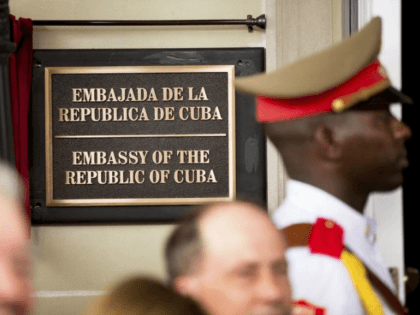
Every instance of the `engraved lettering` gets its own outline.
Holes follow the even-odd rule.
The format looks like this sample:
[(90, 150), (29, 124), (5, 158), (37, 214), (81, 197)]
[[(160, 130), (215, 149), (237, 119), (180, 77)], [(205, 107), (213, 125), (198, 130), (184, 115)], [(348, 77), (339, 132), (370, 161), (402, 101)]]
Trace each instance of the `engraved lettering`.
[(204, 87), (202, 87), (200, 93), (199, 98), (200, 102), (201, 100), (208, 101), (208, 96), (207, 98), (206, 92)]
[(158, 171), (159, 170), (152, 170), (149, 175), (149, 179), (152, 184), (156, 184), (158, 183), (160, 179), (160, 175)]
[[(146, 164), (146, 158), (149, 151), (140, 151), (111, 151), (108, 153), (104, 151), (72, 151), (72, 165), (124, 165), (128, 164), (133, 165), (140, 163), (141, 164)], [(172, 151), (163, 151), (161, 152), (163, 164), (168, 164), (170, 159), (172, 155)]]
[(73, 97), (72, 102), (82, 102), (82, 98), (81, 95), (82, 89), (80, 88), (74, 88), (72, 89), (73, 93)]
[(97, 172), (93, 171), (87, 171), (87, 184), (91, 185), (92, 183), (92, 179), (97, 178), (98, 175)]
[(140, 115), (138, 119), (140, 121), (149, 121), (149, 116), (148, 118), (147, 112), (145, 108), (146, 107), (143, 107)]
[(211, 169), (209, 173), (209, 175), (207, 181), (209, 183), (217, 183), (217, 182), (213, 169)]
[(184, 121), (188, 119), (189, 118), (188, 113), (188, 108), (186, 107), (181, 107), (179, 111), (179, 115), (180, 119)]
[(195, 94), (194, 93), (194, 88), (192, 87), (188, 87), (188, 96), (189, 94), (188, 100), (191, 101), (208, 101), (208, 98), (204, 87), (201, 87), (201, 89), (199, 95)]
[(164, 101), (168, 101), (172, 100), (173, 96), (173, 90), (171, 88), (167, 87), (163, 87), (162, 90), (163, 96), (162, 100)]
[(213, 114), (212, 120), (223, 120), (218, 106), (216, 106)]
[(91, 112), (90, 108), (81, 108), (81, 115), (80, 113), (81, 118), (80, 121), (86, 121), (86, 116), (90, 115), (91, 113)]
[(196, 175), (196, 182), (199, 183), (204, 183), (206, 180), (205, 174), (206, 176), (206, 171), (202, 169), (198, 169)]
[(112, 108), (113, 110), (113, 121), (121, 121), (123, 120), (121, 114), (119, 117), (118, 114), (118, 108)]
[(82, 161), (81, 163), (80, 159), (82, 152), (78, 151), (74, 151), (72, 152), (73, 158), (73, 163), (71, 164), (76, 165), (82, 165)]
[(147, 100), (148, 101), (158, 101), (158, 99), (156, 95), (156, 93), (154, 89), (155, 88), (151, 88), (149, 96)]
[(88, 165), (93, 164), (91, 165), (96, 165), (95, 160), (95, 151), (88, 152), (84, 151), (83, 154), (83, 165)]
[(153, 163), (158, 165), (162, 163), (163, 159), (163, 155), (161, 151), (157, 150), (155, 151), (154, 151), (152, 155), (152, 159)]
[(73, 185), (75, 184), (74, 176), (75, 178), (75, 172), (71, 171), (67, 171), (65, 172), (66, 174), (66, 179), (65, 184), (68, 185), (70, 184)]
[(175, 87), (173, 88), (174, 90), (174, 99), (172, 100), (177, 101), (181, 101), (183, 100), (182, 91), (183, 93), (183, 88), (181, 87)]
[(59, 122), (64, 121), (68, 122), (69, 120), (69, 109), (65, 108), (59, 108)]
[(78, 117), (79, 111), (80, 113), (80, 108), (70, 108), (70, 121), (79, 121), (80, 117)]
[(128, 161), (127, 155), (127, 151), (120, 151), (119, 153), (118, 151), (119, 164), (122, 165), (126, 165)]
[(126, 88), (121, 88), (121, 94), (118, 98), (118, 101), (121, 102), (125, 101), (125, 94)]
[(154, 120), (157, 121), (164, 120), (168, 121), (172, 121), (175, 120), (174, 113), (175, 108), (173, 107), (163, 107), (165, 108), (159, 107), (154, 107)]
[(136, 171), (135, 176), (136, 183), (140, 184), (144, 183), (145, 178), (144, 180), (144, 178), (140, 179), (140, 173), (143, 177), (144, 175), (144, 171), (142, 170), (138, 171)]
[(103, 121), (111, 121), (112, 119), (112, 109), (110, 108), (103, 108)]
[[(137, 152), (135, 151), (130, 151), (129, 154), (129, 163), (130, 165), (137, 164), (138, 162)], [(149, 151), (146, 151), (146, 155), (147, 153)], [(143, 162), (142, 164), (144, 164)]]
[(107, 165), (111, 165), (110, 164), (114, 165), (118, 164), (114, 153), (115, 152), (111, 151), (108, 157), (108, 160)]
[(114, 89), (111, 89), (108, 95), (107, 102), (115, 102), (117, 101), (117, 97), (116, 97)]
[(140, 156), (141, 161), (140, 164), (146, 164), (146, 157), (149, 151), (138, 151), (138, 152)]
[(180, 119), (184, 121), (189, 120), (197, 121), (200, 120), (206, 121), (209, 120), (223, 120), (223, 119), (220, 113), (219, 107), (217, 105), (214, 109), (210, 107), (206, 106), (193, 106), (189, 107), (181, 106), (179, 109), (178, 114)]
[(85, 88), (83, 88), (83, 102), (95, 102), (95, 89), (93, 88), (89, 89)]
[(108, 171), (108, 176), (109, 176), (108, 180), (108, 184), (117, 184), (119, 181), (118, 172), (113, 170), (112, 171)]
[(138, 119), (138, 115), (137, 114), (134, 118), (133, 113), (134, 109), (136, 111), (136, 115), (138, 110), (138, 109), (134, 107), (132, 108), (130, 108), (128, 115), (130, 120), (133, 121)]
[(105, 102), (106, 98), (106, 90), (104, 88), (100, 88), (98, 89), (97, 90), (97, 102)]
[(97, 153), (97, 165), (102, 165), (106, 164), (106, 152), (102, 151), (95, 152)]
[(82, 184), (86, 184), (86, 172), (84, 171), (78, 171), (76, 172), (77, 174), (77, 179), (76, 183), (79, 185)]
[(126, 101), (137, 101), (137, 99), (135, 97), (133, 89), (130, 88), (128, 93)]
[(195, 183), (199, 184), (206, 183), (217, 183), (217, 181), (213, 169), (207, 172), (206, 170), (202, 169), (186, 169), (182, 170), (178, 169), (179, 170), (175, 170), (173, 178), (175, 183), (179, 184), (182, 183), (192, 184)]
[[(129, 184), (129, 179), (127, 178), (124, 178), (124, 172), (125, 171), (121, 170), (119, 172), (119, 177), (120, 179), (119, 184)], [(125, 181), (123, 180), (125, 179)]]
[(182, 183), (184, 180), (183, 175), (183, 171), (181, 170), (176, 170), (174, 173), (174, 181), (177, 183)]
[(206, 164), (210, 162), (209, 158), (210, 150), (177, 150), (177, 155), (179, 158), (179, 164), (184, 164), (186, 163), (186, 159), (188, 159), (188, 164)]

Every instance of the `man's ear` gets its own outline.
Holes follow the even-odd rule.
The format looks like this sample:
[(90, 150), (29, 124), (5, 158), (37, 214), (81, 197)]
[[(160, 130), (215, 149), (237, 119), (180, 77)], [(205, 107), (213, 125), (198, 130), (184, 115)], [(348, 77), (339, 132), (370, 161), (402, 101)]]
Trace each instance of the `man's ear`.
[(314, 138), (319, 156), (324, 160), (329, 161), (336, 161), (342, 157), (342, 152), (343, 152), (341, 144), (337, 139), (334, 128), (324, 125), (319, 125), (316, 129), (314, 133)]
[(197, 279), (193, 277), (185, 275), (184, 276), (180, 276), (175, 279), (173, 283), (173, 289), (180, 294), (186, 296), (194, 296), (194, 292), (196, 292), (197, 288)]

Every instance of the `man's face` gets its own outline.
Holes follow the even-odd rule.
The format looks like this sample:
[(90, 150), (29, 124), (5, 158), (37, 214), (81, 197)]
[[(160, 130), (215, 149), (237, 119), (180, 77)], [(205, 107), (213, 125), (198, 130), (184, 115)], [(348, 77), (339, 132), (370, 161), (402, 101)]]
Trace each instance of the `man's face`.
[(31, 260), (29, 254), (27, 231), (27, 226), (22, 214), (22, 209), (12, 202), (8, 196), (4, 195), (0, 192), (0, 315), (25, 314), (31, 306), (32, 300)]
[(389, 110), (389, 104), (383, 105), (375, 105), (374, 109), (356, 110), (349, 112), (349, 120), (341, 134), (341, 139), (344, 145), (344, 161), (345, 165), (344, 169), (345, 175), (354, 185), (353, 189), (362, 189), (368, 191), (386, 191), (394, 189), (401, 185), (403, 181), (403, 170), (408, 166), (407, 153), (405, 146), (405, 142), (411, 137), (411, 131), (409, 127), (394, 117)]
[(242, 214), (238, 211), (208, 218), (204, 220), (201, 228), (204, 244), (204, 253), (196, 274), (191, 276), (189, 294), (203, 305), (212, 315), (281, 315), (290, 314), (291, 292), (287, 272), (287, 264), (284, 254), (286, 249), (283, 237), (264, 214), (255, 214), (243, 209)]

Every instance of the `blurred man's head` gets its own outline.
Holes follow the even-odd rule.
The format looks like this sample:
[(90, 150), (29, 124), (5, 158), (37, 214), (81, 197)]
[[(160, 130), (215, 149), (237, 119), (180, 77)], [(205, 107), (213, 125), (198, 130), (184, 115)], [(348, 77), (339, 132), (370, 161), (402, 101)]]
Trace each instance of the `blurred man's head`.
[(290, 314), (291, 300), (291, 292), (287, 272), (287, 263), (285, 257), (286, 244), (282, 234), (274, 226), (265, 212), (253, 204), (242, 202), (233, 202), (210, 205), (194, 213), (181, 223), (171, 236), (167, 244), (166, 256), (169, 275), (172, 286), (179, 292), (192, 297), (201, 303), (211, 313), (215, 315), (279, 315)]
[(10, 168), (0, 161), (0, 315), (22, 314), (26, 314), (32, 303), (31, 259), (29, 253), (29, 247), (28, 234), (29, 226), (24, 214), (22, 205), (23, 205), (24, 196), (19, 176)]

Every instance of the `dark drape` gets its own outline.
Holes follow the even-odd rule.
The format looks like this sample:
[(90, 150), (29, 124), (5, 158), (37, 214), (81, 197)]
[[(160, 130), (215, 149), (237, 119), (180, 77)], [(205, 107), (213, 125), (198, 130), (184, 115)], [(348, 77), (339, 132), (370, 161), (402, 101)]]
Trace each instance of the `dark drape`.
[(16, 51), (10, 56), (9, 67), (11, 103), (15, 157), (16, 168), (20, 173), (25, 182), (27, 191), (25, 205), (25, 210), (30, 218), (29, 181), (29, 165), (28, 142), (28, 116), (30, 101), (32, 74), (32, 54), (33, 56), (32, 39), (33, 28), (31, 19), (19, 18), (18, 20), (12, 15), (10, 16), (11, 24), (11, 29), (12, 39), (16, 45)]

